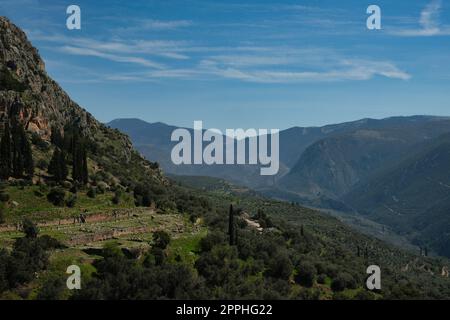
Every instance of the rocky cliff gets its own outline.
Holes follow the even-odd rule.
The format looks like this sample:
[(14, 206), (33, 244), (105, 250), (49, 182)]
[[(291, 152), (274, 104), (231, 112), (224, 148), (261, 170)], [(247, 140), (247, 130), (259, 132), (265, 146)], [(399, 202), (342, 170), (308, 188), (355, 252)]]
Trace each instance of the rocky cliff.
[(45, 64), (39, 55), (38, 51), (28, 40), (26, 34), (5, 17), (0, 17), (0, 121), (1, 127), (13, 117), (17, 117), (31, 135), (37, 135), (44, 141), (50, 141), (52, 128), (60, 131), (64, 135), (64, 128), (68, 126), (75, 127), (91, 141), (92, 151), (89, 155), (96, 168), (129, 179), (145, 177), (151, 177), (161, 181), (165, 180), (154, 164), (145, 160), (134, 150), (128, 137), (100, 123), (89, 113), (70, 99), (67, 93), (53, 80), (49, 77), (45, 70)]

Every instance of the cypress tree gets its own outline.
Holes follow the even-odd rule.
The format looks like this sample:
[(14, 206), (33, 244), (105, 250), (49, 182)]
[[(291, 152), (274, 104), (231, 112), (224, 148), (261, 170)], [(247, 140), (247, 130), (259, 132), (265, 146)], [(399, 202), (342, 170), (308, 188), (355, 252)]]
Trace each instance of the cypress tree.
[(21, 178), (23, 173), (23, 163), (21, 155), (21, 136), (18, 124), (16, 122), (12, 127), (11, 133), (12, 137), (11, 149), (12, 153), (12, 175), (17, 178)]
[(81, 183), (86, 184), (88, 181), (87, 155), (86, 149), (84, 141), (80, 138), (78, 134), (75, 133), (72, 140), (72, 151), (73, 169), (72, 174), (73, 180)]
[(63, 139), (60, 130), (55, 127), (52, 127), (51, 134), (51, 140), (52, 144), (53, 144), (57, 147), (62, 149), (63, 147)]
[(12, 172), (14, 177), (19, 178), (23, 177), (24, 173), (30, 177), (34, 174), (34, 165), (32, 153), (31, 146), (24, 128), (20, 123), (16, 122), (13, 126), (12, 131)]
[(23, 165), (25, 173), (28, 177), (32, 177), (34, 173), (34, 163), (32, 153), (31, 145), (29, 141), (25, 131), (22, 126), (21, 133), (21, 155), (23, 159)]
[(6, 122), (4, 130), (3, 135), (0, 142), (0, 177), (4, 179), (8, 179), (11, 175), (11, 169), (12, 165), (11, 160), (11, 135), (10, 131), (9, 124), (10, 123)]
[(67, 178), (68, 174), (68, 169), (66, 163), (67, 155), (65, 151), (61, 151), (58, 163), (58, 165), (60, 173), (61, 181), (63, 181)]
[(72, 158), (72, 177), (74, 181), (81, 182), (81, 178), (79, 160), (79, 138), (77, 134), (75, 133), (72, 138), (71, 148)]
[(85, 144), (82, 145), (81, 156), (81, 177), (83, 184), (87, 184), (88, 182), (88, 172), (87, 157), (87, 153)]
[(51, 159), (48, 168), (48, 173), (54, 177), (55, 179), (55, 180), (59, 181), (59, 163), (58, 165), (59, 157), (59, 148), (55, 148)]
[(66, 164), (66, 157), (65, 152), (60, 150), (60, 149), (56, 147), (49, 165), (48, 172), (49, 174), (53, 175), (54, 179), (58, 182), (61, 182), (65, 180), (68, 174), (68, 172)]

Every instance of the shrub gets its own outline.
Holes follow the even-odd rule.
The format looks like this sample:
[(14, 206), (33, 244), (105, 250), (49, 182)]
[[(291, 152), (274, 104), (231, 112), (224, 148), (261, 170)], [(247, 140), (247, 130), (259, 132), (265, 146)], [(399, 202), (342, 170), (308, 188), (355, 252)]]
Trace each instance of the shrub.
[(215, 246), (220, 244), (224, 244), (227, 240), (225, 235), (223, 232), (215, 231), (210, 231), (205, 237), (200, 240), (200, 247), (202, 252), (210, 251)]
[(53, 276), (51, 277), (45, 281), (42, 287), (39, 291), (37, 297), (38, 300), (61, 300), (63, 297), (64, 291), (66, 287), (66, 282), (65, 284), (64, 278), (60, 277)]
[(310, 287), (313, 285), (315, 277), (317, 273), (315, 266), (308, 262), (301, 262), (297, 268), (297, 274), (295, 277), (295, 281), (301, 285), (306, 287)]
[(150, 256), (151, 256), (149, 259), (153, 260), (154, 264), (158, 266), (162, 265), (165, 261), (166, 259), (166, 254), (163, 249), (162, 249), (158, 247), (153, 247), (150, 252)]
[(101, 194), (105, 193), (107, 191), (109, 187), (105, 182), (101, 181), (96, 184), (97, 188), (97, 192)]
[(23, 231), (25, 234), (26, 238), (28, 238), (32, 239), (36, 238), (39, 232), (39, 230), (37, 227), (30, 219), (26, 218), (25, 218), (22, 223), (22, 227)]
[(47, 198), (49, 202), (56, 206), (60, 206), (64, 205), (65, 192), (62, 188), (58, 187), (53, 187), (47, 195)]
[(45, 250), (54, 249), (59, 249), (64, 248), (64, 245), (60, 243), (57, 239), (50, 237), (52, 236), (47, 235), (43, 235), (38, 238), (37, 239), (41, 247), (45, 249)]
[(337, 292), (342, 291), (348, 288), (348, 289), (352, 289), (356, 288), (356, 282), (353, 277), (353, 276), (348, 273), (344, 272), (343, 273), (339, 273), (333, 281), (331, 285), (332, 290)]
[(27, 86), (24, 84), (15, 79), (9, 70), (5, 68), (1, 67), (0, 68), (0, 87), (5, 90), (10, 90), (18, 92), (22, 92), (26, 90)]
[(77, 197), (75, 194), (73, 194), (68, 197), (68, 198), (65, 202), (67, 207), (72, 208), (74, 207), (76, 203)]
[(158, 231), (153, 234), (153, 236), (154, 246), (163, 250), (167, 247), (170, 242), (170, 236), (167, 232), (163, 231)]
[(119, 188), (118, 190), (116, 190), (114, 195), (112, 199), (112, 203), (116, 205), (118, 205), (120, 203), (121, 191)]
[(96, 189), (95, 187), (91, 187), (91, 189), (90, 187), (87, 193), (87, 196), (91, 198), (95, 198), (97, 193)]
[(271, 257), (268, 263), (268, 268), (265, 273), (265, 275), (271, 277), (281, 279), (288, 279), (293, 271), (293, 267), (291, 261), (288, 256), (285, 252), (281, 251), (276, 253), (275, 255)]
[(325, 284), (326, 282), (326, 278), (328, 277), (324, 274), (319, 274), (317, 278), (317, 283), (321, 284)]
[(40, 190), (36, 190), (33, 192), (36, 197), (40, 197), (40, 198), (44, 196), (44, 195)]

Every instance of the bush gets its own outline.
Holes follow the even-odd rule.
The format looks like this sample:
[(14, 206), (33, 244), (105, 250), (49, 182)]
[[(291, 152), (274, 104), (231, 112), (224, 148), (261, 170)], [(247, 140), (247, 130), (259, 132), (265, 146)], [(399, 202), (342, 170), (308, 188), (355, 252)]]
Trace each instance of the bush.
[(118, 190), (116, 190), (114, 195), (112, 199), (112, 203), (115, 205), (118, 205), (120, 203), (121, 191), (119, 188)]
[(326, 282), (326, 278), (328, 277), (324, 274), (319, 274), (317, 278), (317, 283), (321, 284), (325, 284)]
[(163, 250), (167, 247), (170, 242), (170, 236), (167, 232), (163, 231), (158, 231), (153, 234), (153, 238), (154, 244), (153, 246), (159, 248)]
[(33, 192), (35, 196), (40, 198), (44, 196), (44, 195), (41, 191), (37, 190), (36, 190)]
[(24, 84), (15, 79), (11, 72), (7, 69), (3, 67), (0, 67), (0, 87), (4, 90), (10, 90), (18, 92), (22, 92), (26, 90), (27, 86)]
[(25, 218), (22, 223), (23, 232), (25, 233), (26, 238), (30, 238), (32, 239), (36, 238), (39, 232), (38, 228), (37, 227), (30, 219), (26, 218)]
[(314, 283), (315, 277), (317, 273), (315, 266), (308, 262), (301, 262), (297, 268), (297, 274), (295, 277), (295, 282), (299, 284), (306, 287), (311, 287)]
[(62, 188), (58, 187), (53, 187), (47, 195), (47, 198), (49, 202), (56, 206), (63, 206), (64, 204), (65, 192)]
[(109, 188), (109, 187), (105, 182), (101, 181), (96, 184), (97, 188), (97, 192), (100, 194), (104, 194)]
[(339, 273), (335, 279), (333, 281), (331, 285), (331, 289), (336, 292), (342, 291), (346, 289), (352, 289), (356, 288), (356, 282), (353, 277), (353, 276), (348, 273), (344, 272), (343, 273)]
[(224, 233), (223, 232), (215, 231), (210, 231), (206, 236), (200, 240), (200, 248), (202, 252), (210, 251), (215, 246), (220, 245), (226, 243), (226, 237)]
[(60, 243), (57, 239), (50, 237), (52, 236), (47, 235), (43, 235), (38, 238), (37, 239), (41, 247), (46, 250), (55, 249), (59, 249), (64, 248), (64, 245)]
[(75, 206), (77, 200), (77, 196), (74, 194), (73, 194), (68, 197), (68, 198), (65, 202), (67, 207), (72, 208)]
[(164, 263), (166, 259), (166, 254), (163, 249), (162, 249), (158, 247), (153, 247), (150, 252), (151, 258), (149, 259), (152, 259), (155, 265), (159, 266), (163, 264), (165, 264)]
[(91, 189), (90, 187), (87, 193), (87, 196), (91, 198), (95, 198), (97, 193), (96, 189), (95, 187), (91, 187)]
[(268, 263), (268, 268), (265, 273), (266, 276), (272, 277), (280, 279), (288, 279), (292, 273), (293, 269), (292, 263), (288, 256), (285, 252), (281, 251), (276, 253), (273, 257), (271, 257)]
[(63, 277), (59, 277), (53, 276), (51, 277), (45, 281), (42, 287), (39, 291), (37, 297), (38, 300), (61, 300), (63, 297), (64, 292), (66, 288), (66, 284)]

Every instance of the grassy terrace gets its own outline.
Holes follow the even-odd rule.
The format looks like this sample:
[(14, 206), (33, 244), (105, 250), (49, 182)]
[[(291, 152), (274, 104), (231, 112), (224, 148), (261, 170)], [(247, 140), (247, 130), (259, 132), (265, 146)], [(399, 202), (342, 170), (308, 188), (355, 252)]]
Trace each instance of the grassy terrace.
[(37, 222), (54, 220), (68, 218), (76, 216), (81, 212), (85, 212), (90, 213), (106, 211), (111, 209), (126, 208), (134, 208), (134, 204), (133, 195), (124, 193), (121, 197), (119, 205), (112, 205), (113, 192), (106, 192), (103, 194), (99, 194), (94, 198), (88, 197), (85, 190), (82, 190), (77, 193), (77, 201), (73, 208), (55, 206), (48, 201), (46, 197), (46, 192), (42, 190), (40, 186), (28, 186), (23, 188), (22, 187), (6, 187), (5, 192), (9, 194), (10, 198), (9, 204), (6, 208), (6, 223), (13, 223), (20, 222), (26, 216)]

